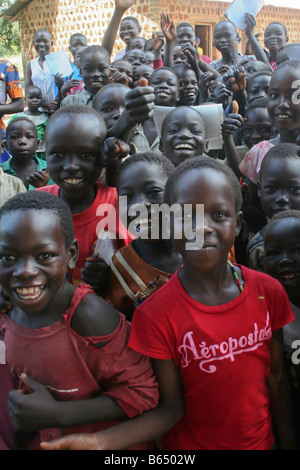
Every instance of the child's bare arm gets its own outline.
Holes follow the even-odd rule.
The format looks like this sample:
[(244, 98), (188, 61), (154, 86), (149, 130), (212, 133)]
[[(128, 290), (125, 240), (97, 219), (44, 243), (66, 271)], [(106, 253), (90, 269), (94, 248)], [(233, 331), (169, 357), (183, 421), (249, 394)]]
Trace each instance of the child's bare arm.
[(238, 178), (243, 176), (239, 168), (241, 162), (241, 158), (236, 148), (234, 141), (233, 136), (243, 124), (243, 118), (238, 114), (229, 114), (222, 124), (222, 130), (223, 142), (225, 154), (227, 160), (227, 164), (234, 172)]
[(70, 435), (48, 443), (42, 443), (41, 446), (43, 450), (57, 450), (61, 449), (76, 450), (108, 450), (125, 449), (131, 447), (140, 443), (149, 441), (161, 435), (170, 429), (181, 417), (183, 413), (183, 404), (181, 388), (181, 382), (179, 372), (173, 360), (153, 360), (153, 366), (159, 385), (160, 396), (159, 403), (157, 407), (121, 424), (94, 434), (86, 434)]
[(25, 93), (27, 96), (27, 90), (29, 86), (33, 85), (31, 73), (31, 67), (30, 62), (29, 62), (26, 69), (25, 80)]
[(115, 7), (109, 24), (104, 35), (101, 45), (108, 51), (111, 56), (113, 50), (116, 38), (120, 24), (122, 18), (126, 10), (130, 8), (133, 4), (135, 0), (115, 0)]
[(295, 449), (295, 443), (293, 431), (293, 426), (291, 398), (291, 386), (289, 379), (288, 371), (285, 362), (283, 348), (283, 337), (282, 328), (273, 332), (270, 347), (270, 355), (271, 359), (269, 376), (267, 380), (267, 385), (269, 390), (271, 403), (271, 408), (274, 425), (279, 439), (280, 449), (283, 450), (288, 450)]
[(13, 420), (15, 426), (23, 431), (32, 432), (50, 428), (61, 428), (90, 423), (97, 421), (103, 421), (123, 418), (127, 416), (118, 404), (116, 400), (106, 395), (102, 395), (97, 397), (86, 400), (72, 401), (57, 401), (46, 387), (24, 374), (21, 377), (26, 387), (32, 391), (26, 394), (21, 390), (14, 390), (9, 393), (8, 407), (10, 415)]
[(254, 30), (256, 23), (254, 16), (249, 13), (245, 13), (245, 20), (246, 26), (245, 33), (252, 47), (255, 56), (257, 60), (261, 61), (269, 65), (269, 61), (266, 54), (254, 34)]
[(166, 41), (164, 57), (164, 62), (163, 60), (164, 66), (168, 67), (173, 68), (174, 64), (173, 59), (173, 50), (176, 39), (176, 30), (175, 26), (174, 21), (171, 22), (169, 15), (161, 12), (160, 22), (162, 31)]

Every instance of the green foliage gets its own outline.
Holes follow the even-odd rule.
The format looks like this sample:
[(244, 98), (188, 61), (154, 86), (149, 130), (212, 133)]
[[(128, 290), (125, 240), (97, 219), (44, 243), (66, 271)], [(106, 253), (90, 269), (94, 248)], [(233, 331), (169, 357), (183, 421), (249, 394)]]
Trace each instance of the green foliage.
[[(11, 23), (11, 22), (0, 17), (0, 56), (3, 57), (19, 53), (21, 49), (20, 46), (20, 40), (19, 27), (17, 22)], [(14, 0), (8, 0), (6, 1), (0, 0), (0, 13), (14, 3)]]

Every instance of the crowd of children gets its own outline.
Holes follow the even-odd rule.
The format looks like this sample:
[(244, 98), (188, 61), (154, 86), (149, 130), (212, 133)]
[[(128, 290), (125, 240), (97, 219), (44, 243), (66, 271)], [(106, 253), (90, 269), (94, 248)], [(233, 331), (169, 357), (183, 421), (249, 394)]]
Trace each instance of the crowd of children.
[[(300, 449), (300, 301), (299, 296), (300, 256), (300, 43), (288, 43), (288, 30), (278, 21), (271, 22), (264, 31), (263, 47), (256, 37), (254, 16), (246, 14), (247, 50), (239, 52), (240, 34), (230, 21), (220, 21), (213, 30), (214, 44), (221, 57), (213, 61), (199, 45), (193, 26), (186, 22), (176, 24), (166, 12), (161, 14), (160, 30), (145, 38), (137, 18), (124, 15), (134, 0), (115, 0), (115, 8), (101, 44), (91, 46), (82, 32), (71, 34), (69, 46), (72, 74), (63, 80), (61, 73), (53, 77), (45, 59), (53, 44), (49, 30), (37, 30), (33, 42), (37, 55), (27, 66), (25, 82), (26, 109), (9, 105), (2, 111), (12, 115), (1, 137), (8, 156), (1, 157), (0, 244), (0, 450), (111, 450), (115, 449), (210, 450)], [(218, 109), (220, 124), (215, 136), (222, 142), (217, 150), (210, 145), (211, 128), (203, 108)], [(114, 44), (118, 34), (125, 48), (114, 57)]]

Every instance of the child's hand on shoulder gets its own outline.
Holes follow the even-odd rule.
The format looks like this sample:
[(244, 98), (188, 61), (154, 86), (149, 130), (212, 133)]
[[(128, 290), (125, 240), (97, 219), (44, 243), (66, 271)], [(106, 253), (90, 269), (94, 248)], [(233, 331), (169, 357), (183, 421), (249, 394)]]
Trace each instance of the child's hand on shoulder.
[(96, 294), (100, 296), (105, 297), (106, 292), (108, 284), (109, 275), (110, 269), (106, 262), (101, 258), (97, 255), (87, 258), (84, 266), (82, 270), (82, 279), (84, 283), (88, 284), (92, 287)]
[(153, 88), (150, 86), (148, 86), (148, 81), (144, 78), (140, 80), (140, 85), (131, 90), (126, 94), (125, 99), (125, 105), (126, 111), (129, 117), (135, 124), (142, 123), (152, 117), (155, 104), (155, 97)]
[(104, 142), (104, 156), (102, 153), (102, 162), (103, 166), (107, 167), (111, 167), (115, 165), (123, 158), (129, 155), (130, 149), (129, 145), (119, 139), (115, 137), (108, 137)]
[(28, 183), (36, 188), (42, 187), (47, 185), (49, 181), (49, 176), (48, 169), (44, 170), (46, 171), (41, 170), (37, 170), (27, 178)]

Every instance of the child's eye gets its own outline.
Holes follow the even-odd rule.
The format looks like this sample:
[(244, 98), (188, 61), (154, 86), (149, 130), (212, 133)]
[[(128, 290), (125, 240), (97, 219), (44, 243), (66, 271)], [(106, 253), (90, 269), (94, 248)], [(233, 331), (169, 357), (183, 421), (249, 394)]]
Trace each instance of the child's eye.
[(11, 263), (15, 262), (16, 258), (14, 255), (5, 254), (0, 256), (0, 262), (3, 263)]
[(178, 128), (170, 128), (170, 130), (169, 128), (167, 132), (170, 134), (173, 134), (178, 132)]
[(268, 185), (270, 186), (267, 186), (264, 188), (266, 192), (272, 192), (276, 190), (277, 188), (274, 186)]
[(160, 194), (162, 191), (163, 193), (163, 189), (159, 188), (153, 188), (148, 191), (148, 195), (153, 196)]
[(59, 152), (52, 152), (51, 156), (52, 155), (54, 157), (58, 158), (62, 158), (64, 156), (63, 153)]
[(278, 94), (274, 92), (269, 92), (268, 97), (271, 99), (276, 99), (278, 96)]
[(81, 156), (81, 158), (87, 159), (90, 158), (95, 157), (95, 154), (94, 154), (90, 152), (85, 152), (87, 153), (82, 153)]
[(114, 109), (111, 107), (106, 106), (108, 107), (104, 107), (99, 111), (106, 113), (108, 113), (112, 111)]
[(54, 256), (54, 254), (49, 252), (44, 252), (46, 253), (42, 253), (38, 255), (38, 259), (41, 261), (47, 261), (53, 258)]
[(290, 188), (291, 192), (295, 192), (296, 193), (300, 192), (300, 187), (294, 186), (296, 187), (292, 187)]
[(215, 218), (220, 219), (227, 217), (228, 214), (223, 211), (217, 211), (215, 214)]
[(202, 134), (202, 130), (199, 128), (193, 128), (192, 131), (192, 133), (197, 134)]

